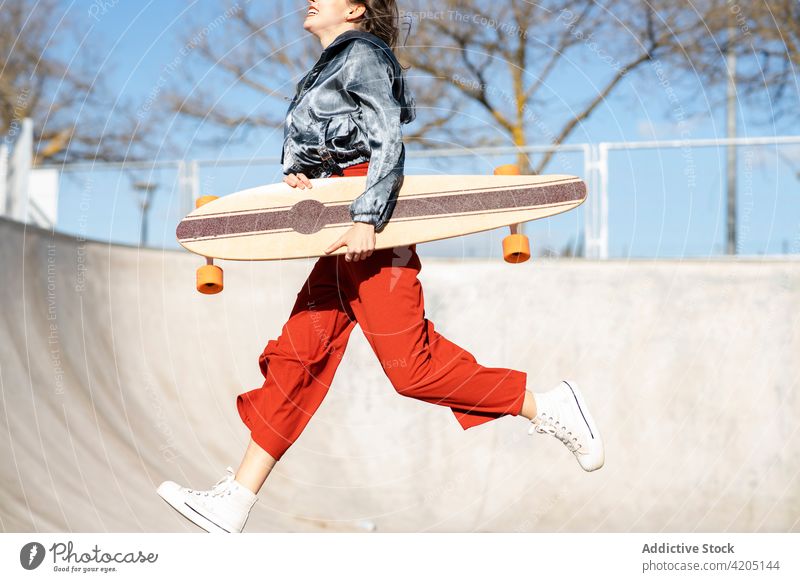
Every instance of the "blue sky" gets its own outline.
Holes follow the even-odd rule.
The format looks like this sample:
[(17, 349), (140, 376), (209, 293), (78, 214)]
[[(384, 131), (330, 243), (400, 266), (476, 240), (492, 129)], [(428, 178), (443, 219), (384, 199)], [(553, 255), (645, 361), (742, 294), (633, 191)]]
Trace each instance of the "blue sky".
[[(609, 224), (611, 256), (671, 257), (716, 254), (722, 250), (724, 239), (725, 154), (723, 149), (693, 149), (689, 155), (679, 150), (613, 151), (609, 166)], [(158, 85), (163, 68), (175, 59), (181, 46), (179, 39), (188, 22), (187, 2), (163, 1), (157, 2), (64, 2), (64, 8), (86, 28), (83, 49), (107, 56), (103, 69), (120, 95), (143, 105)], [(741, 251), (746, 254), (800, 252), (800, 145), (776, 149), (767, 147), (741, 148), (739, 178)], [(691, 138), (724, 137), (724, 107), (716, 107), (678, 127), (667, 92), (657, 89), (658, 73), (652, 67), (628, 79), (569, 139), (570, 143), (681, 138), (682, 133)], [(77, 173), (62, 179), (58, 229), (95, 238), (137, 244), (139, 228), (138, 213), (129, 178), (115, 171), (92, 174)], [(592, 66), (592, 54), (585, 54), (577, 61), (563, 63), (544, 96), (548, 105), (545, 119), (564, 117), (594, 94), (593, 86), (606, 78), (607, 70)], [(149, 245), (174, 247), (174, 227), (180, 216), (174, 171), (161, 170), (136, 176), (159, 184), (151, 214)], [(204, 147), (198, 140), (206, 129), (180, 126), (178, 136), (187, 142), (187, 158), (222, 159), (280, 155), (280, 129), (255, 134), (248, 143), (220, 148)], [(218, 195), (282, 179), (278, 165), (227, 168), (202, 167), (201, 180), (205, 192)], [(525, 226), (535, 249), (560, 248), (575, 241), (584, 228), (582, 208), (564, 215)], [(422, 245), (421, 254), (445, 254), (457, 256), (499, 256), (499, 242), (505, 232), (495, 232)], [(405, 167), (408, 174), (490, 172), (493, 165), (513, 160), (461, 157), (442, 162), (410, 157)], [(743, 108), (739, 113), (739, 136), (799, 134), (796, 124), (755, 124), (755, 118), (765, 118), (764, 112)], [(199, 2), (190, 8), (194, 21), (207, 22), (225, 10), (216, 2)], [(547, 172), (584, 175), (580, 156), (569, 154)], [(663, 70), (682, 105), (689, 97), (679, 88), (692, 82)], [(254, 108), (266, 105), (242, 92), (242, 105)], [(459, 146), (469, 148), (467, 140)]]

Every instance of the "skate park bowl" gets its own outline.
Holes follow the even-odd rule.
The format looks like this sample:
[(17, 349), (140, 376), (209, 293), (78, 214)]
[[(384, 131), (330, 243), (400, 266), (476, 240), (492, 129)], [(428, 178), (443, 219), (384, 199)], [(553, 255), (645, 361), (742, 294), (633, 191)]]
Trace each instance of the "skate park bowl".
[[(421, 249), (426, 315), (443, 335), (470, 352), (483, 366), (522, 369), (535, 392), (550, 389), (565, 377), (578, 381), (606, 441), (606, 466), (592, 473), (583, 472), (570, 452), (553, 437), (528, 433), (528, 421), (512, 415), (463, 431), (448, 408), (399, 396), (357, 326), (328, 394), (306, 429), (267, 478), (244, 532), (714, 532), (800, 532), (800, 459), (791, 448), (800, 427), (800, 262), (786, 258), (586, 261), (581, 259), (536, 259), (516, 266), (490, 259), (426, 259)], [(226, 289), (219, 295), (201, 295), (194, 290), (195, 270), (203, 260), (186, 252), (144, 249), (83, 240), (0, 219), (0, 254), (3, 268), (0, 378), (2, 393), (2, 481), (0, 515), (3, 532), (201, 532), (158, 498), (155, 487), (167, 478), (196, 489), (209, 489), (228, 466), (237, 467), (250, 436), (235, 407), (235, 396), (264, 382), (257, 360), (268, 339), (277, 338), (314, 260), (249, 263), (223, 262)]]

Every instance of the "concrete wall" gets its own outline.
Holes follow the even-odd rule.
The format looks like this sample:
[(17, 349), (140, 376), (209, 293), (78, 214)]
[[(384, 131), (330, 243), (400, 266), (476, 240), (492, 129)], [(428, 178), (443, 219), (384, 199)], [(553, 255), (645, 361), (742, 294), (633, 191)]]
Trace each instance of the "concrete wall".
[[(525, 370), (533, 390), (548, 390), (564, 377), (578, 380), (606, 439), (606, 464), (600, 471), (586, 474), (560, 442), (542, 435), (528, 436), (526, 419), (509, 416), (463, 432), (448, 409), (398, 396), (357, 327), (329, 394), (303, 434), (272, 472), (245, 531), (800, 531), (800, 461), (792, 445), (797, 442), (800, 377), (800, 262), (787, 260), (627, 261), (540, 260), (514, 266), (499, 261), (426, 259), (422, 248), (426, 314), (443, 334), (472, 353), (482, 365)], [(3, 270), (0, 369), (3, 413), (0, 417), (0, 452), (3, 458), (0, 512), (3, 531), (197, 531), (155, 495), (155, 488), (164, 478), (206, 489), (240, 460), (249, 434), (236, 413), (234, 395), (262, 384), (257, 358), (267, 341), (278, 335), (313, 260), (278, 263), (226, 263), (226, 290), (218, 296), (201, 296), (193, 288), (197, 256), (83, 242), (2, 220), (0, 224), (0, 264)]]

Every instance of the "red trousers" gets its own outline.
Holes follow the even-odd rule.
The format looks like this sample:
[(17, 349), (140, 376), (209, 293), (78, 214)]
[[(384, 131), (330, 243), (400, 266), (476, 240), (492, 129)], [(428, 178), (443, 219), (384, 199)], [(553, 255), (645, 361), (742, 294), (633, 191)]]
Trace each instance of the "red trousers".
[[(471, 354), (435, 331), (434, 324), (425, 317), (423, 291), (417, 275), (422, 267), (414, 245), (378, 250), (364, 260), (348, 262), (343, 255), (320, 256), (299, 292), (290, 316), (278, 338), (269, 341), (258, 360), (265, 379), (262, 387), (237, 396), (237, 409), (242, 420), (251, 431), (251, 438), (276, 460), (296, 441), (325, 397), (346, 348), (350, 334), (357, 323), (377, 356), (389, 380), (399, 394), (450, 408), (464, 430), (507, 414), (520, 414), (526, 387), (526, 373), (510, 369), (482, 367)], [(345, 175), (366, 175), (367, 162), (345, 169)]]

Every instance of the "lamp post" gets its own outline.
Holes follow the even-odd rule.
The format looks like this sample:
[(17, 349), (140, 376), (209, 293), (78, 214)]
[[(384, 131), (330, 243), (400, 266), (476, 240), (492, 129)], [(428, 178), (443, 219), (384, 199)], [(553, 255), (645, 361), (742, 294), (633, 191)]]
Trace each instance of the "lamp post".
[[(733, 255), (737, 254), (737, 170), (737, 146), (732, 143), (727, 146), (727, 156), (726, 167), (727, 175), (726, 184), (727, 188), (726, 205), (727, 210), (726, 223), (726, 254)], [(736, 75), (737, 60), (734, 43), (735, 33), (735, 26), (732, 22), (728, 29), (728, 34), (726, 52), (727, 78), (727, 90), (726, 133), (728, 138), (735, 138), (737, 134), (737, 108)]]
[(145, 246), (147, 240), (148, 226), (148, 213), (150, 206), (153, 192), (157, 189), (158, 185), (154, 183), (143, 181), (133, 183), (134, 189), (141, 193), (139, 197), (139, 201), (141, 212), (140, 246)]

